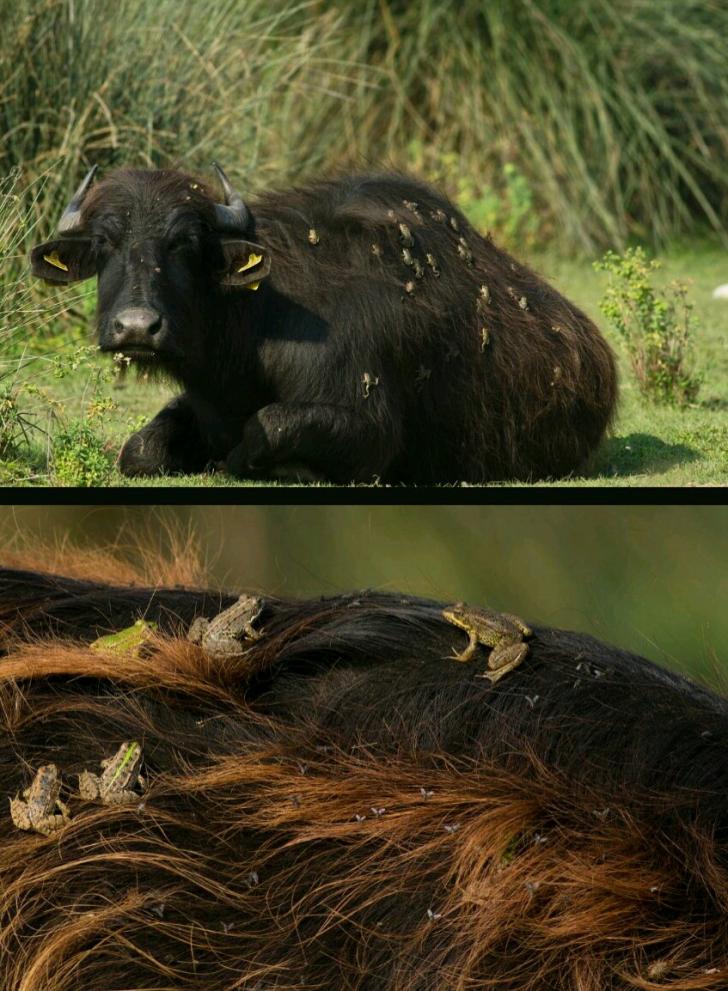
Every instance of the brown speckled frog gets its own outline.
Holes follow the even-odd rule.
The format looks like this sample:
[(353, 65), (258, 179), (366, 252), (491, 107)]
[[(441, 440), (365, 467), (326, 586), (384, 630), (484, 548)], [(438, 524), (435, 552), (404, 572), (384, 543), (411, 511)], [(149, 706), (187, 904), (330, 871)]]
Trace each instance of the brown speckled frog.
[(25, 830), (32, 830), (46, 836), (59, 829), (70, 821), (70, 813), (68, 808), (59, 798), (61, 783), (56, 765), (48, 764), (38, 768), (34, 779), (30, 786), (23, 791), (23, 799), (17, 797), (10, 800), (11, 819), (18, 828)]
[(469, 633), (469, 642), (465, 650), (460, 653), (454, 651), (452, 656), (459, 661), (468, 662), (475, 653), (479, 644), (492, 648), (488, 660), (488, 670), (482, 675), (494, 683), (521, 663), (530, 649), (523, 639), (533, 635), (533, 631), (517, 616), (497, 612), (486, 607), (470, 607), (463, 603), (458, 603), (443, 610), (443, 618)]
[(256, 629), (254, 625), (264, 610), (264, 599), (243, 593), (235, 603), (211, 620), (199, 616), (191, 625), (187, 637), (191, 641), (199, 644), (213, 656), (230, 658), (244, 656), (246, 649), (241, 642), (245, 639), (255, 641), (261, 638), (262, 632)]

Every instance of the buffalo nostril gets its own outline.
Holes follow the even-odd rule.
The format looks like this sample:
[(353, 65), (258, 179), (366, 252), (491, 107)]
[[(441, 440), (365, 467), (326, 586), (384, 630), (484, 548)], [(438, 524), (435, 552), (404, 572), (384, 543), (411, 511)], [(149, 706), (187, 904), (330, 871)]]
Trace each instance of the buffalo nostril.
[(155, 314), (153, 321), (149, 324), (147, 328), (147, 332), (151, 335), (155, 334), (160, 330), (162, 322), (160, 314)]
[(116, 314), (113, 321), (113, 328), (116, 336), (121, 343), (144, 343), (158, 333), (162, 326), (162, 316), (152, 309), (139, 307), (125, 309)]

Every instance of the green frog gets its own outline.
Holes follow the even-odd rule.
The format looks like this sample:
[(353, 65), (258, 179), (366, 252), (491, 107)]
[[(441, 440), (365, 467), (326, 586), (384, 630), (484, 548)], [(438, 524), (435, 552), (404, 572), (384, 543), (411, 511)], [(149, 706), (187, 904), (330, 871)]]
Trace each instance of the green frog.
[(107, 650), (122, 653), (127, 653), (138, 658), (142, 649), (149, 640), (151, 636), (158, 628), (156, 623), (140, 619), (131, 626), (116, 632), (98, 638), (90, 644), (91, 648), (97, 650)]
[(32, 830), (47, 836), (70, 822), (70, 810), (59, 798), (61, 783), (56, 764), (49, 764), (39, 767), (30, 786), (23, 791), (23, 798), (10, 799), (10, 812), (13, 823), (19, 828), (25, 830)]
[(470, 607), (461, 602), (443, 610), (443, 617), (469, 634), (469, 642), (464, 651), (458, 653), (454, 651), (452, 656), (459, 661), (466, 662), (473, 658), (479, 644), (492, 648), (488, 660), (488, 671), (482, 676), (494, 683), (521, 663), (530, 649), (524, 639), (532, 636), (533, 632), (522, 619), (514, 615), (496, 612), (485, 607)]
[(98, 775), (83, 770), (79, 776), (79, 790), (81, 797), (88, 800), (99, 799), (105, 805), (117, 805), (138, 801), (141, 796), (133, 790), (138, 785), (143, 791), (146, 787), (146, 782), (140, 771), (142, 760), (142, 747), (137, 741), (125, 741), (113, 756), (101, 761), (102, 773)]

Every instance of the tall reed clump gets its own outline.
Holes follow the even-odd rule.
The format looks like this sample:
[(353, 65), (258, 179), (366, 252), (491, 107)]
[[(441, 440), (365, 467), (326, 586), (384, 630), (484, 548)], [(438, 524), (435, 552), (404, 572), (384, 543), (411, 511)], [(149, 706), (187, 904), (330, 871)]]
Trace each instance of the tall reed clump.
[(407, 163), (406, 142), (417, 141), (418, 156), (437, 173), (444, 155), (455, 153), (449, 184), (455, 192), (463, 177), (476, 184), (475, 201), (493, 192), (508, 195), (507, 163), (515, 166), (534, 192), (540, 236), (556, 238), (564, 247), (584, 249), (622, 245), (629, 235), (657, 243), (708, 226), (720, 231), (728, 189), (728, 83), (728, 6), (721, 0), (580, 0), (510, 0), (506, 2), (423, 0), (415, 5), (400, 0), (318, 0), (317, 11), (336, 9), (346, 21), (341, 33), (349, 42), (349, 56), (386, 71), (387, 83), (375, 94), (365, 93), (349, 129), (363, 151), (380, 158), (387, 151), (398, 163)]
[(23, 278), (25, 262), (23, 248), (24, 240), (32, 234), (34, 225), (33, 212), (43, 184), (39, 182), (24, 190), (20, 170), (16, 166), (5, 176), (0, 178), (0, 362), (7, 357), (13, 345), (17, 345), (19, 332), (41, 319), (41, 310), (32, 302), (28, 280)]
[(112, 6), (99, 0), (0, 0), (3, 41), (0, 45), (0, 176), (19, 164), (28, 178), (51, 170), (41, 203), (46, 228), (88, 163), (206, 168), (217, 157), (245, 190), (340, 167), (413, 166), (439, 180), (482, 223), (492, 224), (508, 239), (558, 239), (565, 247), (591, 250), (623, 244), (629, 235), (655, 242), (709, 226), (722, 230), (722, 208), (728, 195), (728, 75), (724, 70), (728, 45), (728, 6), (721, 0), (581, 0), (461, 1), (456, 10), (448, 0), (279, 0), (227, 0), (211, 5), (185, 0), (121, 0)]
[(124, 164), (140, 167), (180, 166), (208, 170), (211, 158), (220, 159), (231, 176), (245, 188), (268, 184), (270, 178), (324, 166), (340, 136), (338, 122), (330, 113), (351, 95), (351, 80), (374, 74), (365, 67), (346, 65), (339, 55), (337, 27), (341, 17), (334, 11), (305, 16), (310, 4), (228, 0), (212, 5), (182, 0), (124, 0), (110, 5), (99, 0), (0, 0), (3, 40), (0, 50), (0, 77), (4, 82), (0, 104), (0, 174), (20, 165), (27, 177), (50, 170), (42, 204), (44, 235), (80, 176), (92, 161), (104, 168)]
[(5, 177), (0, 179), (0, 484), (4, 481), (7, 467), (17, 453), (20, 444), (27, 444), (35, 420), (28, 409), (20, 380), (25, 362), (24, 351), (27, 338), (39, 324), (42, 314), (39, 304), (34, 301), (27, 280), (22, 277), (22, 245), (27, 232), (33, 226), (32, 209), (40, 187), (32, 188), (22, 195), (20, 170), (15, 168)]

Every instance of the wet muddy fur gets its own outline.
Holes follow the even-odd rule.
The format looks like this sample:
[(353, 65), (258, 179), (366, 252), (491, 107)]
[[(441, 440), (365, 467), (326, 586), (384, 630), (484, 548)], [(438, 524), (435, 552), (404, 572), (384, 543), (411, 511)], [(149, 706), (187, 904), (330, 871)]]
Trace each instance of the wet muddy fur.
[[(441, 618), (442, 602), (368, 592), (303, 602), (268, 600), (260, 624), (265, 634), (242, 660), (217, 662), (179, 636), (195, 615), (213, 616), (236, 597), (193, 589), (113, 585), (7, 569), (0, 572), (0, 721), (0, 986), (6, 991), (294, 989), (524, 989), (534, 991), (604, 991), (608, 989), (725, 989), (728, 979), (728, 702), (642, 659), (585, 636), (536, 625), (527, 658), (494, 687), (482, 678), (488, 651), (461, 665), (447, 656), (465, 645), (466, 635)], [(135, 804), (111, 807), (79, 799), (76, 776), (116, 750), (124, 739), (141, 742), (149, 790)], [(57, 763), (73, 821), (48, 838), (14, 828), (7, 800), (28, 785), (37, 766)], [(89, 649), (95, 637), (127, 626), (142, 615), (160, 624), (158, 639), (141, 659)]]

